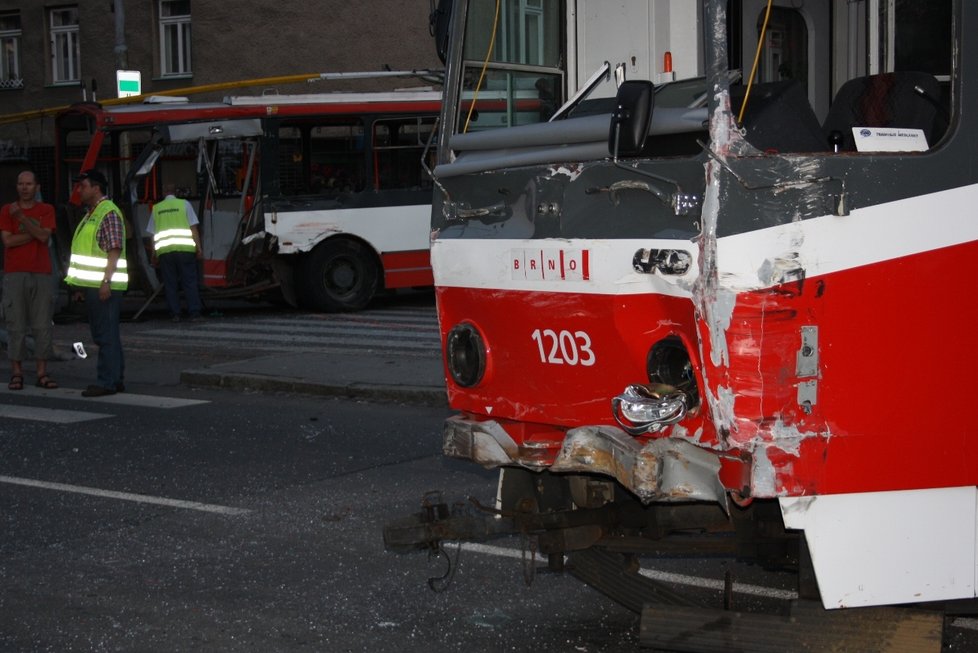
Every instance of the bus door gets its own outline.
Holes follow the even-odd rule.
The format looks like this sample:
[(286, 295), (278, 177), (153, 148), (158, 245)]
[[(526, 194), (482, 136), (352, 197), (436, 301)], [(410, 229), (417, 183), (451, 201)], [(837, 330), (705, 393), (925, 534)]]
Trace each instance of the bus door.
[[(159, 125), (135, 161), (125, 184), (131, 201), (131, 217), (135, 233), (144, 235), (154, 203), (162, 199), (162, 185), (170, 181), (176, 185), (178, 195), (191, 202), (198, 216), (204, 258), (203, 280), (205, 286), (218, 287), (247, 285), (250, 281), (245, 273), (229, 263), (243, 242), (249, 245), (257, 239), (248, 240), (248, 235), (260, 229), (260, 221), (254, 219), (255, 182), (244, 183), (255, 175), (261, 123), (259, 119)], [(155, 275), (150, 272), (145, 250), (152, 245), (147, 242), (147, 248), (139, 248), (140, 265), (154, 290), (160, 284)]]

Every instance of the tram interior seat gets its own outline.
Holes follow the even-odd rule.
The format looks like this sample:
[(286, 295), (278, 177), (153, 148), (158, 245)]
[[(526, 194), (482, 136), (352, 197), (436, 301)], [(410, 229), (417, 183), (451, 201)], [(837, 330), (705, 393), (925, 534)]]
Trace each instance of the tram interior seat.
[[(746, 140), (757, 149), (767, 152), (792, 153), (827, 151), (829, 147), (820, 123), (810, 104), (804, 87), (796, 80), (752, 84), (748, 98), (742, 126), (746, 131)], [(735, 117), (739, 115), (746, 92), (745, 85), (735, 85), (730, 88), (731, 110)]]
[(941, 91), (937, 80), (932, 74), (910, 71), (870, 75), (849, 80), (841, 86), (822, 126), (828, 143), (833, 146), (838, 142), (840, 151), (856, 151), (852, 127), (884, 127), (917, 128), (923, 130), (929, 146), (933, 146), (940, 138), (947, 126), (946, 120), (939, 110)]

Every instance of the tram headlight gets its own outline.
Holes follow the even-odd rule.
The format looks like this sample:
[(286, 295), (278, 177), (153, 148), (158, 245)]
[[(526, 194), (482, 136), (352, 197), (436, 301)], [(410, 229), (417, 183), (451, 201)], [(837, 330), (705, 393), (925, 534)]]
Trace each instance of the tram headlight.
[(667, 426), (681, 421), (689, 411), (700, 405), (696, 379), (691, 360), (681, 340), (673, 336), (659, 341), (652, 346), (647, 357), (648, 384), (634, 384), (627, 386), (623, 392), (612, 399), (612, 413), (619, 425), (629, 434), (638, 435), (657, 432)]
[(629, 385), (622, 394), (612, 398), (612, 409), (615, 419), (624, 430), (632, 435), (638, 435), (657, 432), (666, 426), (680, 421), (687, 414), (686, 394), (669, 386), (648, 384), (650, 385)]
[(654, 384), (661, 384), (673, 387), (687, 393), (687, 404), (689, 409), (695, 408), (699, 403), (699, 395), (695, 375), (690, 357), (682, 342), (678, 337), (670, 336), (655, 343), (649, 351), (647, 358), (647, 372), (649, 381)]
[(463, 322), (452, 328), (447, 337), (446, 344), (446, 359), (449, 371), (455, 383), (463, 387), (471, 387), (477, 385), (484, 376), (486, 365), (486, 349), (483, 338), (477, 328), (470, 323)]

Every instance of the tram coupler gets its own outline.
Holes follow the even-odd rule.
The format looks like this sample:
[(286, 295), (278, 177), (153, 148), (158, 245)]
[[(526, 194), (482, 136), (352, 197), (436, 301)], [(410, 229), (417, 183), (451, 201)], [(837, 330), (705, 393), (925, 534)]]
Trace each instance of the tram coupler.
[(438, 548), (443, 541), (484, 541), (508, 535), (530, 535), (538, 537), (539, 553), (552, 554), (586, 549), (600, 540), (610, 529), (624, 525), (637, 526), (647, 518), (638, 504), (610, 504), (597, 508), (571, 508), (541, 511), (536, 499), (524, 497), (509, 509), (501, 510), (483, 505), (473, 498), (450, 506), (441, 499), (440, 493), (432, 492), (425, 495), (420, 512), (386, 524), (383, 531), (385, 548), (390, 551), (399, 552)]
[(437, 549), (443, 541), (481, 541), (521, 532), (515, 520), (503, 516), (497, 511), (484, 508), (472, 499), (468, 505), (459, 502), (451, 506), (442, 500), (440, 492), (429, 492), (424, 497), (421, 511), (405, 518), (399, 519), (385, 525), (383, 531), (385, 549), (395, 552), (405, 552), (427, 549)]

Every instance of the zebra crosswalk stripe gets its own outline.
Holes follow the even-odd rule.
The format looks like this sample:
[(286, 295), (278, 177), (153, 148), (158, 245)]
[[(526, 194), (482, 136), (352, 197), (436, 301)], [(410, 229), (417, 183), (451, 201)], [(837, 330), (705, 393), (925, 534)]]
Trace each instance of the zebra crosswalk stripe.
[(14, 391), (0, 386), (0, 394), (37, 397), (45, 397), (76, 400), (89, 402), (122, 405), (151, 408), (170, 409), (208, 403), (211, 402), (204, 400), (139, 394), (126, 392), (94, 398), (82, 397), (82, 389), (62, 387), (50, 390), (37, 388), (32, 386), (25, 386), (23, 390)]
[[(121, 393), (95, 398), (81, 397), (81, 389), (61, 387), (49, 390), (26, 385), (23, 390), (16, 391), (0, 386), (0, 394), (10, 398), (25, 396), (35, 398), (47, 398), (59, 401), (70, 400), (89, 403), (93, 405), (123, 405), (137, 407), (161, 409), (171, 409), (209, 403), (204, 400), (126, 393)], [(12, 405), (0, 402), (0, 419), (4, 418), (58, 424), (69, 424), (115, 417), (115, 414), (93, 410), (76, 410), (43, 406)]]
[(149, 342), (161, 340), (161, 347), (178, 340), (186, 345), (201, 346), (214, 341), (239, 343), (264, 351), (293, 351), (328, 350), (338, 348), (367, 349), (380, 351), (389, 350), (412, 356), (440, 355), (440, 340), (437, 318), (432, 308), (425, 311), (372, 311), (348, 314), (329, 314), (277, 315), (244, 320), (210, 319), (185, 325), (161, 327), (140, 332), (136, 337)]
[(81, 411), (41, 407), (0, 405), (0, 418), (6, 418), (62, 424), (68, 424), (114, 417), (112, 414), (86, 411)]

